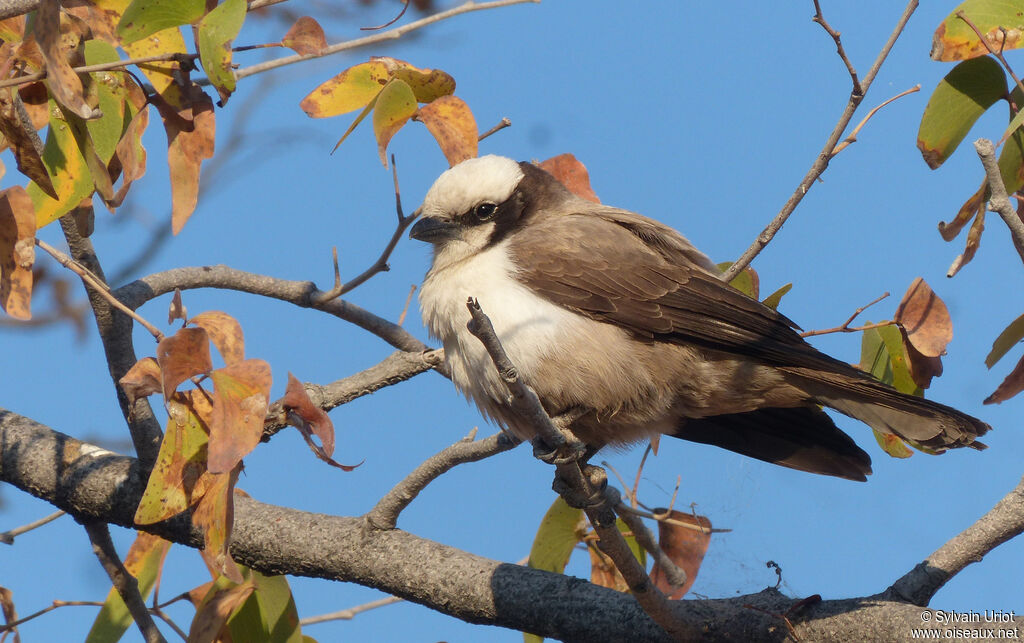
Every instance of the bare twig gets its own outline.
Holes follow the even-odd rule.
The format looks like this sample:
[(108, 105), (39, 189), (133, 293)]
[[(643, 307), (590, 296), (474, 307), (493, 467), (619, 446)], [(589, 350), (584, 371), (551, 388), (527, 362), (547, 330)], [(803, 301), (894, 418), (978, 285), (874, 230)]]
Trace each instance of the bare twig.
[(89, 270), (70, 257), (36, 237), (35, 244), (53, 257), (56, 261), (76, 274), (90, 287), (117, 309), (137, 321), (152, 334), (157, 341), (161, 341), (164, 337), (163, 333), (157, 328), (121, 302), (113, 295), (108, 286)]
[(307, 59), (322, 57), (344, 51), (400, 38), (407, 33), (455, 16), (466, 13), (497, 8), (530, 2), (535, 3), (540, 0), (498, 0), (490, 2), (477, 2), (471, 1), (455, 7), (386, 31), (329, 46), (314, 54), (294, 55), (268, 61), (237, 70), (235, 74), (238, 80), (259, 73), (300, 62)]
[(508, 117), (503, 117), (499, 123), (485, 132), (479, 135), (478, 142), (483, 140), (499, 131), (503, 129), (511, 126), (511, 121)]
[(880, 296), (868, 303), (856, 309), (846, 321), (839, 326), (827, 329), (806, 331), (800, 333), (801, 337), (807, 337), (839, 332), (854, 332), (891, 325), (897, 323), (892, 320), (877, 323), (869, 324), (860, 327), (850, 328), (850, 324), (862, 313), (868, 308), (890, 296), (889, 291)]
[(1009, 229), (1013, 243), (1020, 257), (1024, 262), (1024, 223), (1017, 214), (1009, 199), (1001, 174), (995, 154), (994, 146), (990, 140), (982, 138), (977, 140), (974, 145), (984, 167), (990, 192), (989, 209), (998, 213)]
[(647, 459), (653, 448), (652, 442), (648, 442), (638, 467), (631, 494), (632, 506), (635, 509), (638, 503), (638, 489), (644, 467)]
[(399, 515), (418, 495), (427, 485), (441, 475), (460, 464), (478, 461), (508, 450), (518, 445), (520, 441), (509, 434), (502, 432), (481, 440), (475, 440), (476, 428), (467, 437), (446, 448), (425, 461), (383, 497), (364, 517), (367, 523), (375, 529), (394, 529)]
[(383, 24), (372, 27), (361, 27), (360, 31), (376, 31), (390, 26), (399, 20), (406, 12), (410, 4), (410, 0), (403, 0), (403, 5), (401, 10), (394, 18)]
[(655, 537), (632, 508), (620, 502), (615, 507), (615, 511), (631, 530), (636, 541), (643, 548), (655, 559), (657, 564), (661, 566), (669, 583), (675, 588), (680, 587), (686, 583), (687, 575), (685, 571), (677, 566), (658, 544)]
[(833, 158), (844, 149), (857, 140), (857, 136), (859, 132), (876, 113), (887, 105), (902, 97), (919, 91), (921, 86), (919, 84), (886, 100), (874, 108), (865, 116), (845, 139), (836, 146), (832, 153)]
[(411, 286), (404, 305), (401, 313), (397, 321), (398, 326), (402, 326), (405, 319), (414, 294), (417, 288), (416, 284), (412, 284)]
[[(731, 528), (711, 528), (710, 530), (700, 525), (681, 521), (670, 518), (668, 512), (658, 513), (646, 512), (623, 504), (622, 510), (631, 512), (637, 516), (655, 520), (663, 523), (688, 529), (702, 533), (729, 533), (733, 531)], [(620, 510), (617, 506), (616, 511)]]
[(897, 581), (887, 590), (888, 594), (920, 606), (925, 606), (942, 586), (968, 565), (982, 560), (985, 555), (999, 545), (1024, 532), (1024, 477), (1019, 484), (980, 519), (941, 547)]
[(351, 620), (358, 614), (402, 601), (404, 599), (394, 596), (389, 596), (381, 599), (334, 612), (302, 619), (299, 623), (304, 626), (337, 620)]
[(28, 532), (45, 525), (66, 514), (62, 511), (58, 511), (45, 517), (22, 526), (0, 533), (0, 542), (10, 545), (14, 544), (14, 539), (21, 534)]
[(817, 158), (794, 192), (781, 210), (751, 245), (732, 266), (721, 275), (721, 279), (728, 283), (752, 261), (774, 237), (813, 185), (828, 167), (836, 146), (893, 46), (905, 27), (909, 19), (919, 4), (919, 0), (910, 0), (906, 6), (894, 29), (868, 72), (860, 82), (861, 92), (852, 92), (844, 111)]
[(74, 601), (54, 600), (51, 605), (36, 611), (29, 615), (7, 623), (0, 625), (0, 632), (8, 632), (25, 623), (62, 607), (74, 606), (97, 607), (102, 607), (104, 603), (97, 601)]
[(83, 523), (93, 547), (93, 550), (127, 607), (147, 643), (167, 643), (159, 631), (139, 591), (137, 580), (126, 570), (115, 549), (106, 523), (97, 521), (87, 521)]
[(815, 14), (812, 20), (820, 25), (833, 39), (836, 45), (838, 54), (845, 65), (851, 77), (853, 85), (853, 93), (860, 95), (864, 94), (864, 89), (858, 79), (857, 73), (847, 55), (840, 39), (840, 33), (830, 26), (824, 17), (818, 0), (813, 0), (815, 10)]
[(994, 50), (985, 36), (975, 24), (967, 17), (962, 9), (955, 11), (955, 15), (969, 26), (975, 33), (980, 41), (991, 54), (996, 57), (1003, 66), (1014, 81), (1018, 89), (1024, 94), (1024, 85), (1014, 72), (1003, 55), (1003, 48), (1005, 45), (1006, 31), (1002, 30), (1003, 39), (999, 51)]

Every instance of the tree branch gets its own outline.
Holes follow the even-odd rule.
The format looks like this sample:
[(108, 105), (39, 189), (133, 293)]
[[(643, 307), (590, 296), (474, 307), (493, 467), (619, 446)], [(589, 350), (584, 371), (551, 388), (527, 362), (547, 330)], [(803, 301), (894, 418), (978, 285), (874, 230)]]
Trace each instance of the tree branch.
[(139, 591), (137, 580), (126, 569), (118, 556), (112, 541), (107, 524), (101, 521), (85, 521), (83, 525), (89, 537), (94, 552), (121, 597), (147, 643), (166, 643), (150, 614)]
[(43, 526), (65, 515), (64, 511), (58, 511), (40, 519), (13, 529), (0, 533), (0, 542), (10, 545), (14, 545), (14, 539), (18, 536)]
[(430, 348), (399, 326), (340, 298), (321, 304), (313, 303), (322, 292), (312, 282), (285, 280), (238, 270), (223, 265), (213, 266), (179, 268), (149, 275), (114, 290), (114, 296), (133, 309), (158, 296), (180, 289), (213, 288), (239, 291), (281, 300), (301, 307), (317, 309), (352, 323), (377, 336), (398, 349), (409, 352), (426, 351)]
[(428, 484), (459, 464), (475, 462), (509, 450), (520, 444), (520, 440), (502, 432), (490, 436), (482, 440), (474, 440), (476, 428), (468, 436), (429, 458), (386, 494), (365, 517), (369, 525), (376, 529), (394, 529), (400, 512), (408, 506)]
[(919, 4), (918, 0), (910, 0), (889, 38), (882, 48), (870, 70), (860, 82), (861, 92), (853, 91), (839, 120), (812, 166), (782, 209), (752, 244), (731, 267), (721, 275), (722, 280), (728, 283), (754, 259), (774, 237), (813, 185), (827, 168), (839, 141), (896, 41)]
[(986, 172), (986, 179), (990, 192), (989, 209), (998, 213), (1006, 224), (1010, 232), (1012, 241), (1022, 261), (1024, 261), (1024, 223), (1018, 215), (1011, 203), (1004, 184), (995, 154), (994, 146), (990, 140), (982, 138), (975, 141), (974, 145)]
[[(608, 640), (655, 641), (671, 640), (638, 607), (635, 598), (567, 576), (489, 560), (397, 530), (367, 530), (363, 519), (327, 516), (264, 504), (238, 495), (231, 551), (235, 559), (265, 573), (295, 575), (353, 582), (379, 589), (471, 623), (497, 625), (569, 641)], [(148, 479), (138, 461), (86, 444), (11, 412), (0, 410), (0, 478), (80, 518), (99, 520), (135, 529), (132, 520)], [(911, 628), (920, 627), (922, 608), (882, 595), (822, 601), (789, 618), (803, 640), (893, 641), (905, 639)], [(789, 634), (775, 618), (756, 610), (782, 615), (799, 603), (770, 588), (756, 594), (726, 599), (669, 602), (675, 615), (700, 631), (704, 641), (784, 641)], [(185, 514), (144, 529), (190, 547), (200, 547), (203, 539)], [(934, 621), (939, 629), (956, 625)]]
[(893, 584), (887, 592), (890, 596), (921, 606), (927, 605), (936, 592), (964, 568), (970, 564), (980, 562), (984, 556), (998, 546), (1024, 532), (1024, 477), (1020, 483), (988, 512), (972, 525), (945, 544)]

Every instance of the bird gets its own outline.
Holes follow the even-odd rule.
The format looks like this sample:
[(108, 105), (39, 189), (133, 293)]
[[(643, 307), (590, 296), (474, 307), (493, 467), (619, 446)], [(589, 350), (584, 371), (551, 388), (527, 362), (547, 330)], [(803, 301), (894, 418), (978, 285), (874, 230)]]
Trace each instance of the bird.
[(822, 353), (806, 342), (790, 319), (725, 283), (717, 266), (676, 230), (644, 215), (582, 199), (537, 165), (491, 154), (462, 161), (442, 173), (425, 194), (409, 237), (433, 245), (433, 257), (418, 296), (425, 327), (441, 343), (452, 382), (489, 418), (524, 441), (537, 437), (536, 429), (513, 409), (505, 384), (480, 340), (470, 332), (467, 299), (475, 298), (487, 314), (506, 353), (551, 416), (573, 417), (568, 429), (592, 451), (608, 446), (624, 447), (662, 435), (712, 445), (783, 467), (859, 481), (871, 473), (871, 459), (821, 408), (828, 407), (935, 454), (959, 447), (986, 448), (975, 439), (991, 429), (985, 422), (937, 402), (899, 392), (856, 367)]

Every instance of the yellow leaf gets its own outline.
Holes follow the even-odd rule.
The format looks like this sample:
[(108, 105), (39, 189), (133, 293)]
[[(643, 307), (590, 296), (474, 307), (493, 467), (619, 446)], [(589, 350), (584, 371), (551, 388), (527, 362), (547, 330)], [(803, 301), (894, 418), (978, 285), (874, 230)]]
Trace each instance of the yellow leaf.
[(399, 79), (394, 79), (387, 84), (378, 97), (373, 115), (373, 126), (378, 145), (378, 150), (383, 164), (387, 167), (386, 149), (393, 135), (417, 112), (417, 103), (414, 93), (407, 83)]
[(58, 198), (54, 199), (46, 195), (33, 181), (26, 189), (35, 207), (37, 228), (41, 228), (67, 213), (93, 192), (93, 181), (85, 160), (79, 148), (71, 125), (55, 102), (50, 99), (49, 104), (50, 114), (49, 129), (42, 158)]
[(323, 83), (303, 99), (299, 106), (311, 117), (316, 118), (329, 117), (353, 111), (365, 107), (379, 94), (390, 79), (386, 65), (379, 61), (372, 61), (354, 66)]

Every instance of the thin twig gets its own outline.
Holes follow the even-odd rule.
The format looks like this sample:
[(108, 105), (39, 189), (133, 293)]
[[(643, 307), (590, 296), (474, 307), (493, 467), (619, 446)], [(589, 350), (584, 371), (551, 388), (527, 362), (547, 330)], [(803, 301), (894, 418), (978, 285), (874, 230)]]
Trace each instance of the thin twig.
[(151, 614), (161, 619), (183, 640), (187, 642), (188, 640), (188, 634), (181, 629), (162, 609), (155, 607), (149, 610)]
[(644, 467), (647, 459), (653, 448), (652, 442), (648, 442), (638, 467), (631, 494), (632, 502), (632, 507), (636, 509), (638, 502), (638, 489)]
[[(849, 325), (862, 313), (868, 308), (876, 304), (890, 296), (890, 292), (887, 292), (868, 303), (856, 309), (846, 321), (840, 326), (824, 330), (814, 330), (801, 333), (801, 337), (805, 337), (837, 332), (851, 332), (858, 329), (849, 329)], [(888, 325), (895, 322), (883, 322), (881, 325)]]
[(403, 7), (397, 16), (385, 23), (374, 27), (360, 27), (360, 31), (375, 31), (389, 27), (400, 19), (406, 12), (410, 4), (410, 0), (403, 0)]
[(19, 527), (0, 533), (0, 542), (10, 545), (13, 545), (15, 537), (45, 525), (65, 515), (65, 511), (58, 511), (43, 518)]
[(665, 574), (666, 579), (673, 588), (680, 588), (686, 583), (687, 577), (686, 572), (675, 564), (662, 548), (658, 544), (654, 536), (637, 514), (633, 512), (632, 508), (620, 502), (615, 508), (616, 512), (626, 525), (630, 528), (637, 543), (654, 558)]
[(406, 317), (413, 296), (417, 288), (417, 284), (412, 284), (411, 286), (404, 305), (401, 313), (397, 321), (397, 326), (402, 326)]
[(497, 1), (479, 3), (471, 1), (455, 7), (386, 31), (329, 46), (316, 53), (303, 55), (294, 55), (268, 61), (240, 69), (235, 72), (236, 79), (241, 79), (259, 73), (300, 62), (308, 59), (322, 57), (344, 51), (399, 38), (407, 33), (461, 14), (526, 3), (536, 3), (540, 0), (495, 0)]
[(902, 97), (919, 91), (921, 87), (920, 84), (902, 92), (883, 102), (871, 110), (859, 123), (845, 139), (836, 146), (832, 153), (833, 158), (844, 149), (853, 143), (857, 141), (857, 136), (859, 132), (874, 115), (881, 109), (887, 105)]
[(479, 135), (478, 142), (483, 140), (499, 131), (503, 129), (511, 126), (511, 121), (508, 117), (503, 117), (499, 123), (490, 129), (483, 133)]
[(158, 342), (165, 338), (163, 333), (150, 323), (116, 298), (105, 283), (76, 261), (42, 240), (35, 238), (35, 244), (49, 254), (63, 266), (75, 273), (101, 296), (117, 309), (140, 323), (145, 329), (151, 333)]
[(1003, 36), (1003, 40), (999, 51), (994, 50), (985, 36), (973, 22), (967, 17), (962, 9), (955, 11), (955, 15), (968, 25), (976, 34), (980, 41), (990, 53), (997, 58), (1004, 67), (1022, 93), (1024, 93), (1024, 85), (1014, 72), (1003, 55), (1003, 48), (1005, 44), (1006, 31), (1002, 31)]
[(623, 505), (628, 511), (640, 517), (651, 519), (671, 525), (688, 529), (702, 533), (729, 533), (733, 531), (731, 528), (711, 528), (710, 530), (702, 526), (696, 524), (683, 522), (672, 518), (667, 517), (668, 513), (658, 513), (646, 512), (638, 509)]
[(854, 94), (863, 94), (865, 89), (862, 87), (855, 70), (845, 51), (840, 38), (840, 33), (830, 26), (824, 17), (820, 7), (819, 0), (813, 0), (815, 10), (815, 14), (812, 20), (820, 25), (833, 39), (836, 45), (838, 54), (843, 62), (846, 66), (852, 80)]
[(351, 620), (358, 614), (388, 605), (403, 601), (403, 599), (395, 596), (390, 596), (373, 601), (360, 605), (330, 613), (301, 619), (300, 625), (304, 626), (337, 620)]
[(894, 29), (885, 43), (872, 66), (860, 83), (861, 93), (852, 92), (843, 113), (815, 161), (792, 195), (781, 210), (736, 262), (720, 276), (727, 283), (748, 266), (753, 259), (768, 245), (810, 189), (827, 168), (835, 148), (893, 46), (905, 27), (910, 17), (918, 6), (920, 0), (910, 0), (905, 8)]
[(74, 606), (97, 607), (102, 607), (105, 603), (97, 601), (72, 601), (54, 600), (52, 604), (29, 615), (4, 624), (0, 624), (0, 632), (8, 632), (25, 623), (62, 607)]
[(369, 525), (376, 529), (394, 529), (399, 515), (418, 495), (431, 482), (441, 475), (460, 464), (478, 461), (513, 448), (519, 444), (519, 440), (504, 432), (498, 433), (481, 440), (474, 440), (476, 429), (473, 429), (468, 436), (429, 458), (386, 494), (364, 518)]
[(99, 521), (88, 521), (83, 524), (91, 542), (95, 554), (120, 595), (147, 643), (167, 643), (158, 629), (139, 591), (137, 580), (125, 568), (114, 547), (107, 524)]
[(983, 138), (976, 141), (974, 145), (985, 170), (990, 193), (989, 209), (998, 213), (1009, 229), (1013, 243), (1022, 261), (1024, 261), (1024, 223), (1017, 214), (1010, 201), (1001, 174), (995, 154), (994, 146), (990, 140)]

